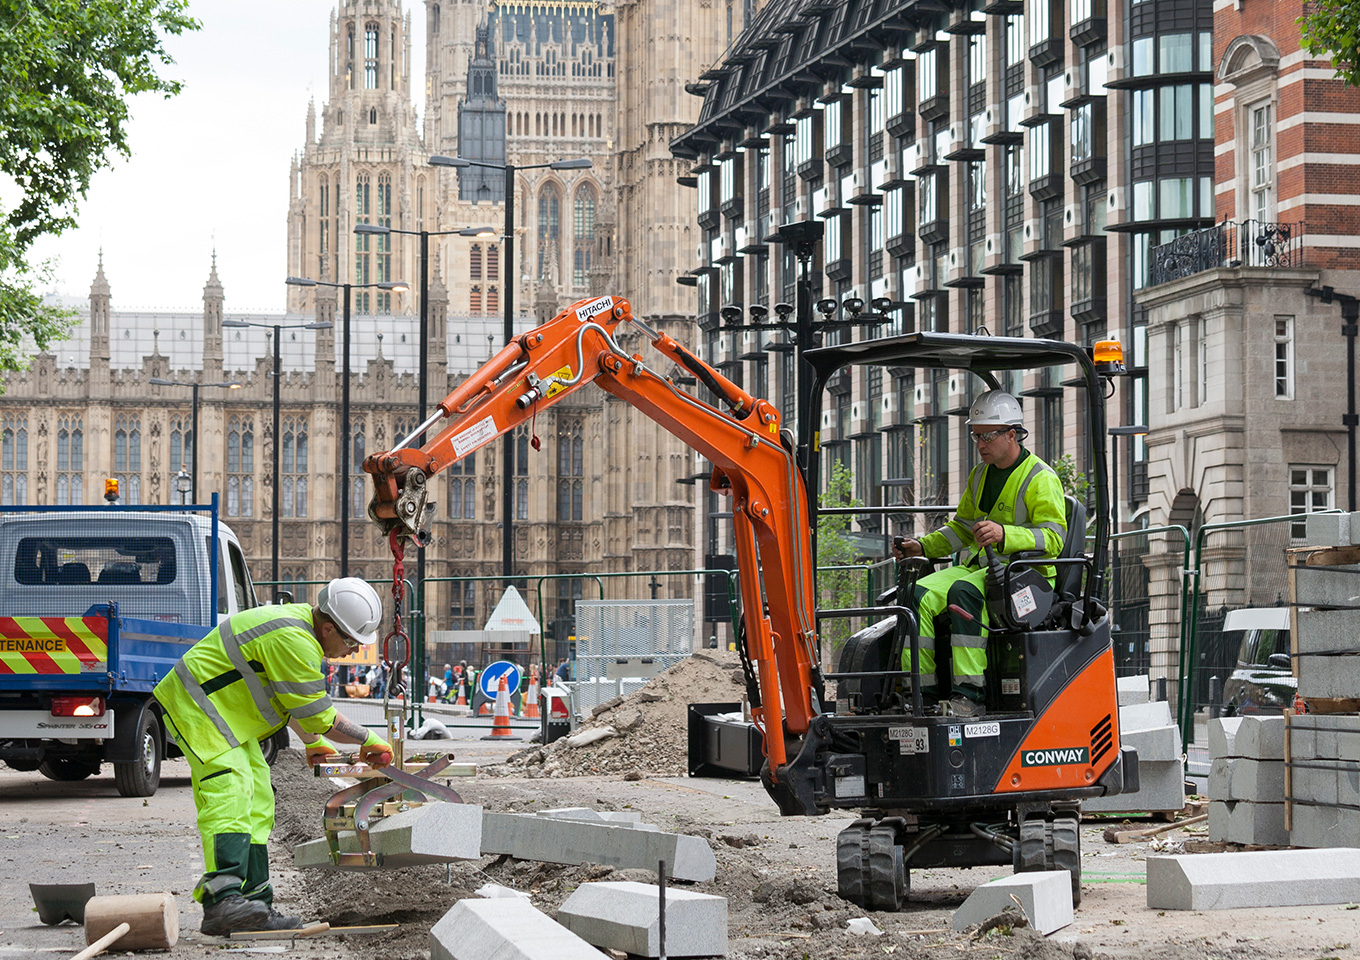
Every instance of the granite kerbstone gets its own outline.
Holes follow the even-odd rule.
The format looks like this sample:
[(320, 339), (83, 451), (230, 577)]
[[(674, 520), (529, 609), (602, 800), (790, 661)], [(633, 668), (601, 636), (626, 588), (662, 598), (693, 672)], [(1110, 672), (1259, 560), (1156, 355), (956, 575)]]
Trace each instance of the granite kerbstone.
[(1124, 705), (1119, 708), (1119, 723), (1121, 735), (1127, 732), (1157, 728), (1176, 725), (1171, 715), (1170, 705), (1165, 701), (1149, 701), (1147, 702)]
[(433, 927), (430, 934), (430, 960), (603, 960), (606, 955), (520, 898), (470, 899), (459, 900)]
[(1360, 849), (1328, 849), (1324, 850), (1293, 850), (1161, 856), (1147, 858), (1147, 905), (1153, 909), (1198, 910), (1317, 905), (1355, 902), (1360, 899)]
[(1264, 803), (1245, 801), (1211, 801), (1208, 806), (1208, 837), (1209, 841), (1274, 846), (1289, 846), (1290, 836), (1285, 824), (1285, 806), (1284, 802)]
[(954, 931), (962, 931), (999, 914), (1008, 907), (1013, 909), (1017, 899), (1031, 926), (1042, 934), (1047, 935), (1070, 924), (1073, 919), (1071, 876), (1066, 870), (1019, 873), (994, 880), (975, 889), (954, 914), (952, 924)]
[(1184, 767), (1181, 760), (1143, 762), (1140, 757), (1139, 768), (1139, 790), (1135, 793), (1086, 799), (1082, 801), (1082, 812), (1118, 813), (1179, 811), (1185, 806), (1185, 786)]
[(1214, 759), (1211, 764), (1208, 782), (1209, 797), (1213, 800), (1232, 801), (1284, 802), (1284, 760), (1266, 761), (1232, 757)]
[(697, 882), (714, 879), (717, 864), (711, 846), (701, 837), (664, 832), (645, 824), (605, 823), (521, 814), (488, 813), (483, 816), (481, 853), (485, 855), (510, 855), (517, 859), (575, 865), (588, 862), (627, 868), (641, 868), (655, 871), (659, 861), (666, 861), (668, 875), (676, 879)]
[(1178, 760), (1183, 753), (1179, 729), (1176, 725), (1138, 730), (1120, 730), (1120, 746), (1131, 747), (1137, 750), (1140, 763), (1147, 762)]
[[(464, 860), (479, 860), (482, 855), (483, 810), (479, 805), (432, 802), (393, 815), (376, 822), (369, 833), (370, 850), (381, 857), (381, 867), (390, 868)], [(332, 861), (327, 841), (323, 838), (300, 844), (294, 848), (294, 865), (298, 868), (353, 869), (372, 869), (364, 866), (338, 866)], [(341, 853), (359, 853), (361, 848), (354, 831), (343, 831), (338, 834)]]
[[(1301, 803), (1292, 803), (1290, 842), (1293, 846), (1328, 850), (1335, 848), (1360, 848), (1360, 810), (1335, 806), (1318, 806)], [(1345, 902), (1351, 902), (1357, 898), (1351, 897)]]
[[(1303, 607), (1360, 606), (1360, 565), (1314, 566), (1301, 565), (1295, 569), (1294, 602)], [(1360, 523), (1352, 529), (1360, 534)]]
[(1306, 531), (1306, 541), (1309, 546), (1338, 546), (1351, 544), (1351, 514), (1343, 513), (1311, 513), (1305, 517)]
[(1211, 758), (1234, 757), (1263, 760), (1278, 760), (1283, 758), (1285, 723), (1283, 716), (1247, 716), (1215, 719), (1209, 721), (1208, 734), (1208, 749)]
[(1118, 705), (1122, 707), (1128, 705), (1148, 702), (1150, 698), (1150, 679), (1148, 675), (1118, 677), (1116, 683), (1117, 687)]
[[(628, 881), (582, 883), (557, 911), (557, 921), (590, 944), (643, 957), (661, 957), (659, 886)], [(722, 897), (669, 887), (666, 891), (666, 955), (672, 957), (725, 956), (727, 949), (727, 899)]]

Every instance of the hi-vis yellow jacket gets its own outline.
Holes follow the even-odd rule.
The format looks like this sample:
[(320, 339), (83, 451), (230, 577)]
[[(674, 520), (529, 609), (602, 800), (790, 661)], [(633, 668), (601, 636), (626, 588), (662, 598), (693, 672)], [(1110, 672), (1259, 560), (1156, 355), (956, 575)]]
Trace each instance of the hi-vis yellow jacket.
[[(985, 552), (977, 547), (971, 529), (977, 521), (985, 519), (1002, 524), (1005, 536), (1004, 541), (996, 551), (1003, 562), (1014, 552), (1039, 550), (1046, 557), (1056, 557), (1061, 553), (1066, 533), (1066, 502), (1056, 471), (1031, 452), (1011, 473), (991, 510), (984, 514), (976, 504), (983, 491), (987, 464), (979, 464), (971, 472), (955, 516), (938, 530), (921, 538), (922, 551), (926, 557), (942, 557), (954, 552), (965, 551), (962, 566), (981, 568), (986, 566)], [(1053, 566), (1035, 567), (1041, 575), (1052, 578), (1055, 572)]]
[(333, 725), (337, 713), (326, 691), (322, 648), (314, 633), (311, 607), (306, 604), (260, 606), (232, 616), (196, 644), (177, 662), (171, 673), (159, 682), (153, 693), (171, 718), (181, 745), (206, 762), (250, 740), (258, 740), (278, 731), (292, 717), (308, 732), (323, 733)]

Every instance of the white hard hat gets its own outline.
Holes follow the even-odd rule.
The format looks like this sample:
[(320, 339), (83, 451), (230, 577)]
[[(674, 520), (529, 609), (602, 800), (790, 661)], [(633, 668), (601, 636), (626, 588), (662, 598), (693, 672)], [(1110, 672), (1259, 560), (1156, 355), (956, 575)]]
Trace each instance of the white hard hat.
[(1000, 390), (990, 390), (977, 397), (970, 406), (968, 426), (998, 426), (1023, 427), (1023, 414), (1019, 403), (1014, 396)]
[(372, 644), (377, 638), (377, 629), (382, 619), (382, 606), (379, 596), (371, 585), (359, 578), (347, 577), (332, 580), (322, 588), (318, 596), (317, 609), (328, 616), (342, 632), (361, 644)]

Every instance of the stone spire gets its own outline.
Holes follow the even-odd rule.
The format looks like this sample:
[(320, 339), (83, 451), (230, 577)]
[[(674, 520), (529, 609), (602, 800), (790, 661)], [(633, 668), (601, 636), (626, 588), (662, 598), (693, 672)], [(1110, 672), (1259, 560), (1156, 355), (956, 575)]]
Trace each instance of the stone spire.
[(222, 327), (224, 299), (224, 289), (220, 281), (216, 268), (216, 253), (214, 248), (211, 261), (210, 274), (203, 289), (203, 378), (205, 382), (217, 382), (222, 381), (223, 355)]
[(103, 271), (102, 248), (99, 255), (97, 273), (90, 290), (90, 365), (92, 383), (107, 386), (109, 378), (110, 352), (110, 315), (111, 297), (110, 286)]

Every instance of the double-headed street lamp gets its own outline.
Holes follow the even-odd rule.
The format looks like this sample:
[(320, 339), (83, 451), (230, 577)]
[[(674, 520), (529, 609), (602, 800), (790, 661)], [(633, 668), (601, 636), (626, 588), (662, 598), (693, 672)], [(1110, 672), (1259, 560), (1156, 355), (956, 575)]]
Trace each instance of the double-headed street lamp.
[(188, 386), (192, 389), (191, 410), (192, 445), (190, 459), (193, 470), (191, 477), (192, 502), (198, 504), (198, 496), (197, 480), (199, 473), (199, 391), (201, 387), (236, 389), (243, 387), (242, 383), (234, 381), (227, 381), (205, 384), (194, 382), (173, 380), (153, 377), (148, 380), (149, 384), (165, 386)]
[[(340, 577), (348, 577), (349, 505), (350, 501), (349, 478), (349, 466), (351, 455), (350, 410), (351, 294), (352, 289), (373, 288), (404, 293), (409, 288), (404, 282), (386, 281), (371, 283), (345, 283), (288, 276), (286, 285), (308, 287), (323, 286), (341, 290), (343, 298), (342, 331), (343, 336), (341, 430), (343, 441), (341, 460), (340, 545)], [(332, 325), (328, 320), (314, 328), (328, 327)], [(277, 431), (277, 402), (275, 415)]]
[[(566, 170), (587, 169), (594, 166), (589, 158), (582, 158), (527, 165), (500, 164), (462, 158), (435, 155), (428, 158), (431, 166), (460, 168), (475, 167), (504, 171), (504, 212), (503, 258), (505, 279), (504, 304), (504, 344), (508, 345), (513, 338), (515, 276), (514, 237), (514, 178), (517, 171), (536, 169)], [(503, 542), (502, 557), (503, 575), (508, 586), (513, 576), (513, 494), (514, 442), (513, 430), (505, 434), (503, 446)]]
[(280, 457), (280, 430), (281, 332), (286, 329), (302, 329), (319, 330), (332, 328), (332, 323), (328, 321), (293, 324), (270, 324), (238, 320), (222, 320), (222, 326), (226, 328), (256, 327), (273, 331), (273, 436), (271, 580), (274, 584), (276, 592), (279, 579)]

